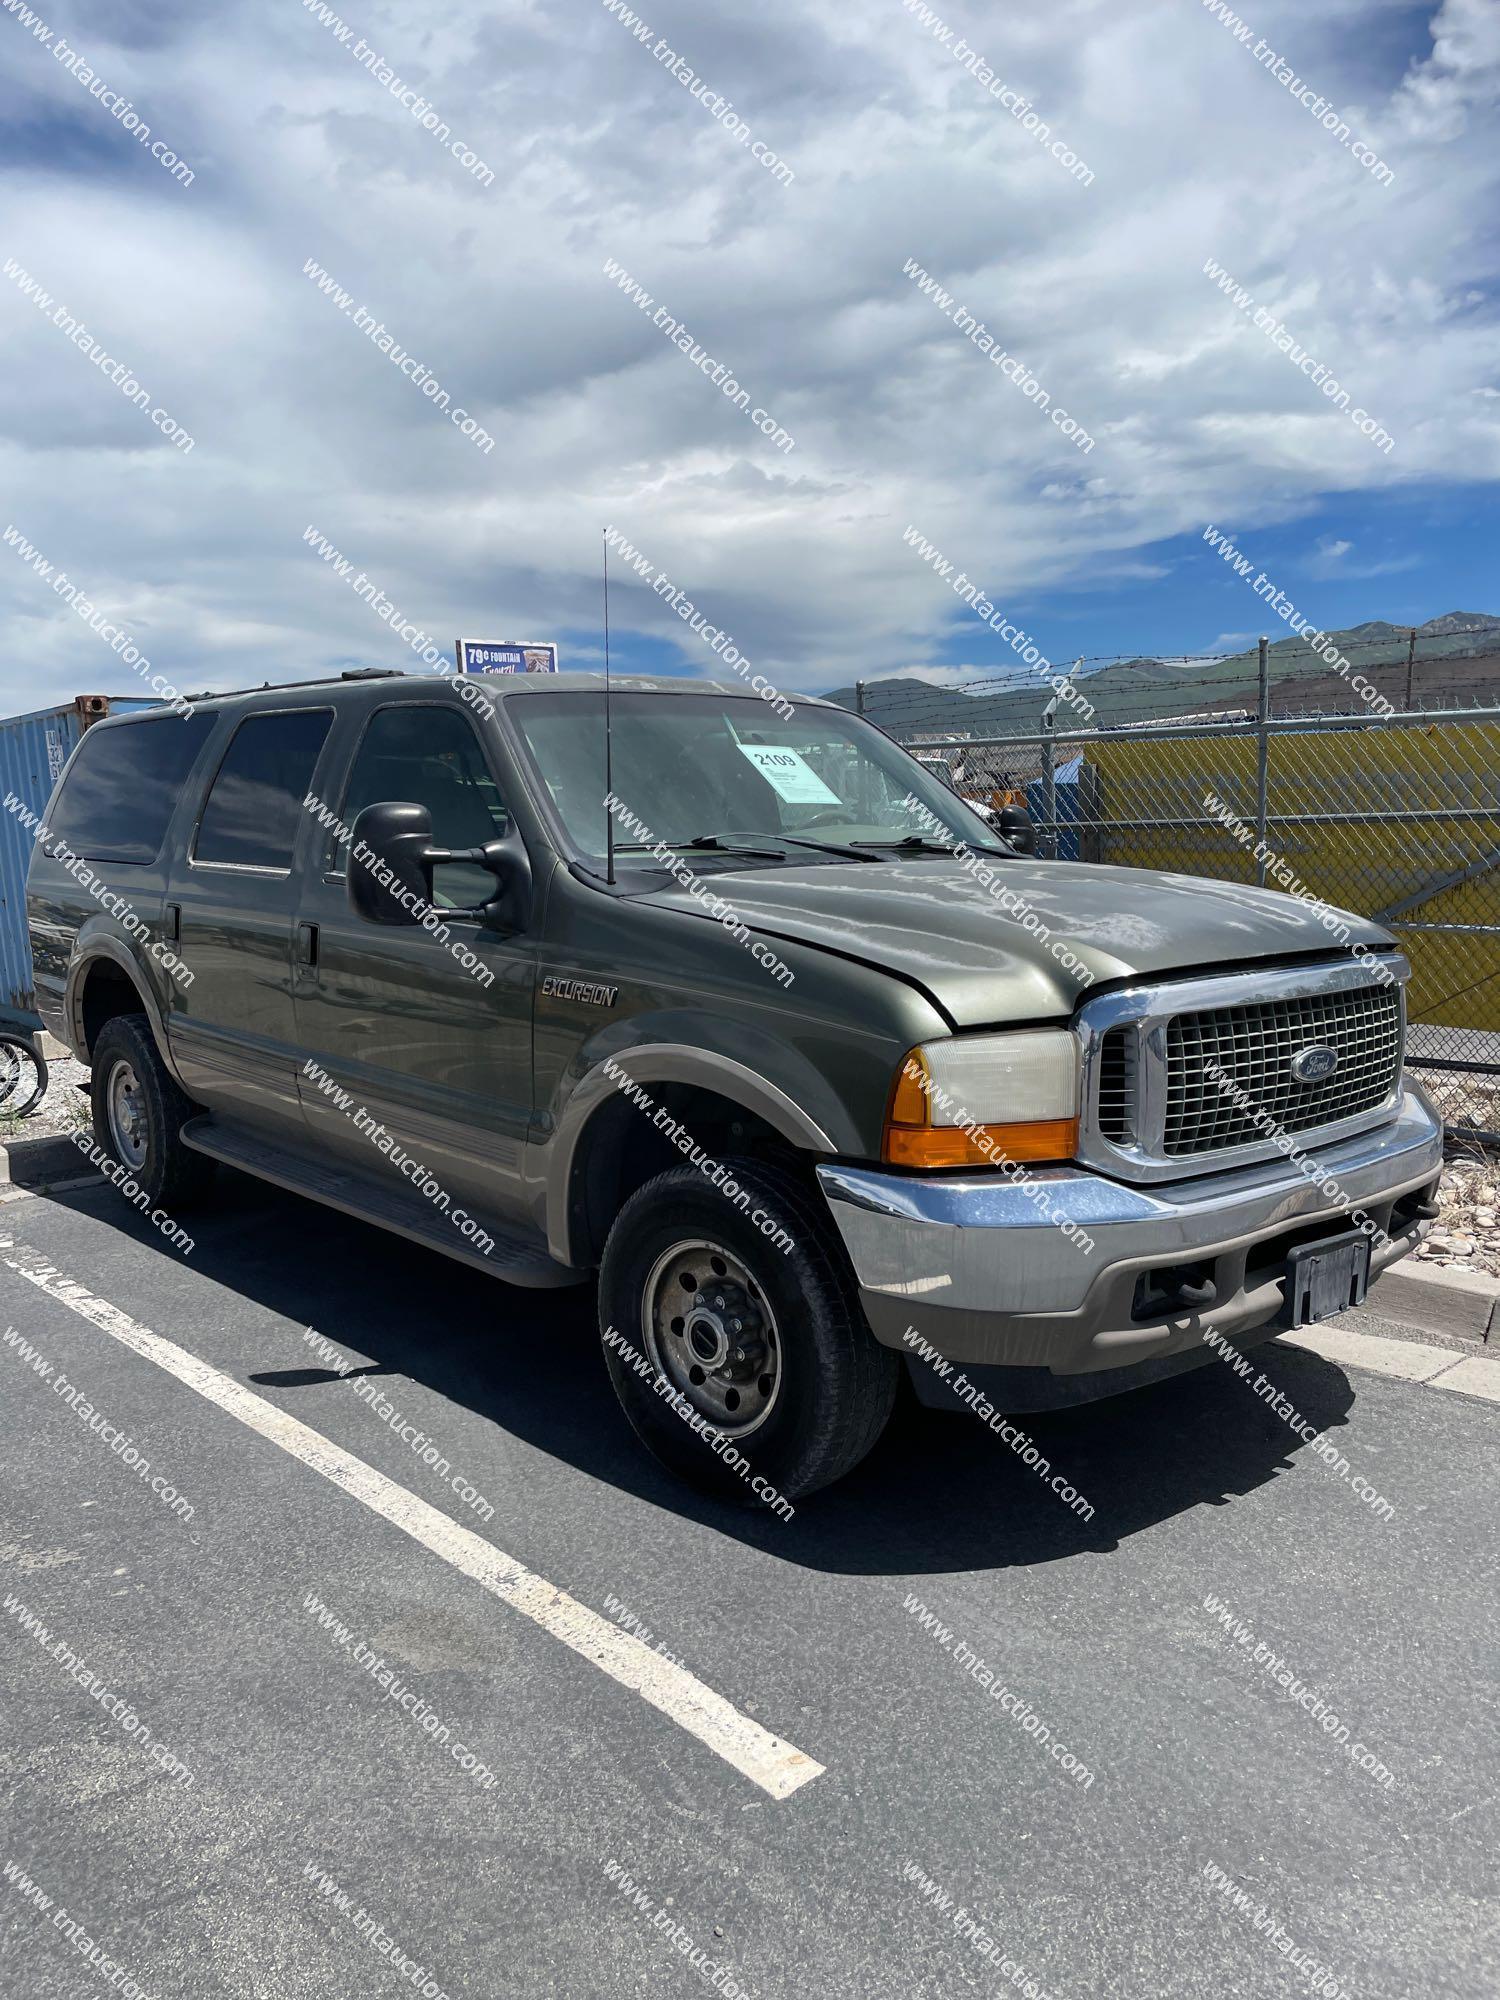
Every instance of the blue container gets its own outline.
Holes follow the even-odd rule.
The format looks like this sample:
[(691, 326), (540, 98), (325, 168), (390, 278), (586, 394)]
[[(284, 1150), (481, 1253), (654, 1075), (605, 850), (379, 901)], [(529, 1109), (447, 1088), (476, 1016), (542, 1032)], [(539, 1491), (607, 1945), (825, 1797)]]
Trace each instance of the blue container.
[[(0, 720), (0, 802), (9, 793), (37, 814), (43, 814), (62, 769), (86, 727), (103, 716), (159, 707), (161, 703), (149, 697), (86, 695), (55, 707)], [(24, 888), (35, 843), (32, 833), (0, 803), (0, 1022), (34, 1033), (43, 1025), (35, 1009), (34, 982)]]

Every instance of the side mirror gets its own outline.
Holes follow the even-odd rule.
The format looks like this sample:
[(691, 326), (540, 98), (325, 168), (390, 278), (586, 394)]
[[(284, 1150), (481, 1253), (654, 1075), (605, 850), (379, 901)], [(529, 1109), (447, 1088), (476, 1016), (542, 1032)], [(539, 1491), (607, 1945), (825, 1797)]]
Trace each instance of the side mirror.
[(366, 920), (391, 927), (418, 927), (425, 912), (433, 908), (433, 869), (443, 863), (468, 863), (485, 868), (497, 879), (497, 895), (478, 908), (438, 910), (441, 919), (479, 920), (504, 929), (523, 929), (530, 916), (531, 869), (524, 845), (513, 823), (507, 835), (476, 848), (455, 850), (433, 847), (430, 809), (413, 802), (380, 802), (364, 808), (354, 821), (347, 879), (347, 895), (354, 912)]
[(1001, 809), (998, 823), (1001, 836), (1018, 854), (1036, 855), (1036, 840), (1035, 831), (1028, 812), (1023, 807), (1008, 805)]

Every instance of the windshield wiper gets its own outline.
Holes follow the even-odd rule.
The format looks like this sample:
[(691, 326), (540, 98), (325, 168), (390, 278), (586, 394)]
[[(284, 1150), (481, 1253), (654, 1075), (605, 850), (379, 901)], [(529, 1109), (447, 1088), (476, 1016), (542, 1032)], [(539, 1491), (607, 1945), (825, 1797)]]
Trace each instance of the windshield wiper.
[[(857, 843), (862, 847), (886, 848), (911, 853), (934, 853), (952, 855), (955, 849), (953, 844), (933, 840), (925, 836), (912, 835), (899, 839)], [(1014, 859), (1015, 850), (1001, 844), (967, 842), (967, 851), (989, 853)]]
[(862, 862), (878, 861), (879, 857), (854, 846), (773, 832), (768, 834), (752, 833), (744, 836), (712, 834), (698, 836), (682, 845), (697, 850), (710, 849), (733, 853), (767, 855), (771, 858), (787, 859), (780, 851), (755, 847), (748, 843), (764, 840), (775, 840), (787, 846), (804, 848)]

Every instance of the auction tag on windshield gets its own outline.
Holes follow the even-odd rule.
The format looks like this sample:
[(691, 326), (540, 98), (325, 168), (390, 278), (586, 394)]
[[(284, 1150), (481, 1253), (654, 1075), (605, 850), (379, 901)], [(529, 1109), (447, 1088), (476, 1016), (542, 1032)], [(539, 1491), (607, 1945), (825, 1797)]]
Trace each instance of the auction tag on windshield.
[(842, 803), (798, 752), (790, 748), (739, 743), (740, 751), (772, 785), (780, 797), (789, 803), (838, 805)]

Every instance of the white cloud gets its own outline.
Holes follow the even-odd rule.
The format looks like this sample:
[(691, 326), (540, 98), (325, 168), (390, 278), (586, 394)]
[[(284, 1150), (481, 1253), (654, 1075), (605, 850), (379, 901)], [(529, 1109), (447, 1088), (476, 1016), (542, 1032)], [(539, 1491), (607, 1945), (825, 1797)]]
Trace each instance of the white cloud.
[[(1289, 51), (1397, 171), (1384, 189), (1200, 8), (1076, 0), (1021, 18), (944, 10), (1095, 171), (1083, 188), (896, 4), (867, 13), (827, 0), (771, 0), (750, 19), (644, 0), (652, 24), (797, 172), (784, 188), (599, 5), (431, 11), (388, 0), (363, 32), (497, 173), (484, 189), (301, 6), (132, 9), (117, 17), (51, 0), (50, 17), (198, 172), (180, 188), (6, 17), (5, 246), (122, 357), (198, 442), (179, 455), (1, 279), (0, 510), (109, 609), (135, 619), (157, 664), (194, 683), (299, 675), (350, 661), (404, 664), (400, 650), (300, 543), (310, 521), (437, 635), (595, 633), (600, 529), (618, 525), (781, 685), (828, 686), (933, 653), (973, 617), (899, 539), (913, 521), (1001, 605), (1055, 585), (1152, 572), (1141, 546), (1231, 517), (1247, 529), (1297, 514), (1320, 495), (1436, 478), (1500, 476), (1500, 421), (1473, 385), (1500, 378), (1493, 223), (1499, 161), (1486, 143), (1498, 69), (1494, 6), (1444, 0), (1430, 53), (1405, 75), (1371, 76), (1355, 5), (1257, 6), (1256, 30)], [(18, 705), (130, 679), (94, 638), (0, 549), (1, 700)], [(1201, 275), (1210, 254), (1272, 304), (1399, 442), (1386, 460)], [(911, 255), (970, 306), (1099, 440), (1084, 459), (901, 274)], [(376, 313), (498, 440), (484, 458), (300, 274), (313, 256)], [(780, 455), (602, 274), (606, 257), (629, 268), (797, 439)], [(615, 618), (696, 671), (697, 644), (658, 598), (621, 583)]]

